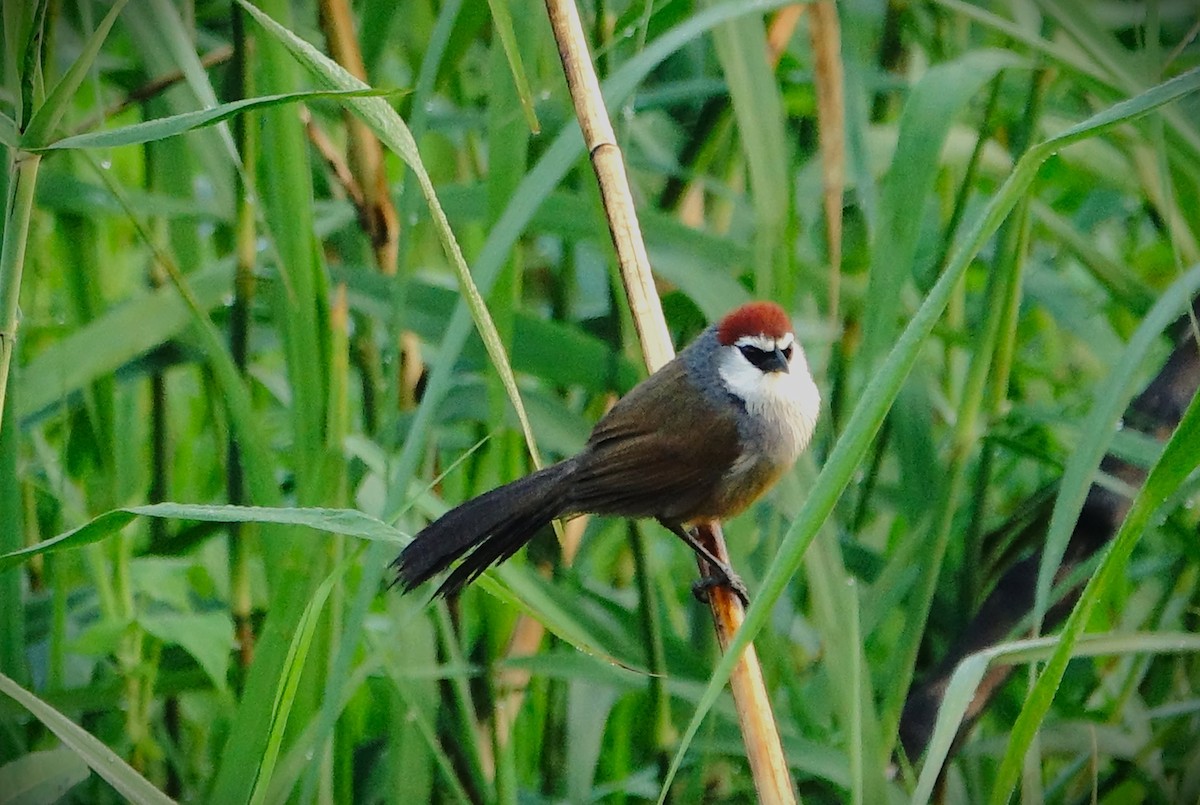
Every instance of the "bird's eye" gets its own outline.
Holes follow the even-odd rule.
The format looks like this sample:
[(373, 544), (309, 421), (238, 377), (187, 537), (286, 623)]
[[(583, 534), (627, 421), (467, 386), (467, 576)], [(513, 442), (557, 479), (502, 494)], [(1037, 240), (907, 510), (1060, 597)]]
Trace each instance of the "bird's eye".
[(771, 354), (757, 347), (750, 345), (741, 345), (739, 349), (742, 355), (753, 365), (762, 369), (771, 356)]
[(787, 347), (782, 349), (781, 351), (785, 358), (790, 362), (793, 354), (794, 349), (794, 345), (790, 344)]

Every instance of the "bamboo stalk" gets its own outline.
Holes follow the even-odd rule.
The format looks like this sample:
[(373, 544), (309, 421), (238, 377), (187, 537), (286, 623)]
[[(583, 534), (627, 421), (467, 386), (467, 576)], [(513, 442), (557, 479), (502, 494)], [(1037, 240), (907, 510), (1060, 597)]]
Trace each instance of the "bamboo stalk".
[[(234, 125), (238, 147), (245, 170), (237, 173), (238, 189), (235, 228), (235, 260), (234, 299), (230, 314), (229, 335), (231, 357), (240, 375), (246, 378), (253, 313), (253, 302), (257, 287), (254, 271), (257, 264), (257, 245), (258, 231), (254, 201), (259, 149), (257, 116), (251, 112), (237, 118)], [(251, 548), (258, 528), (250, 523), (230, 523), (228, 530), (230, 562), (231, 611), (234, 618), (238, 661), (237, 690), (241, 691), (253, 658), (257, 636), (254, 631), (251, 571)], [(233, 65), (241, 97), (251, 97), (254, 93), (254, 77), (249, 68), (253, 53), (253, 42), (245, 33), (245, 12), (235, 5), (230, 10), (235, 47)], [(230, 432), (226, 462), (226, 494), (231, 505), (244, 505), (248, 499), (240, 441)]]
[(652, 372), (673, 358), (673, 349), (653, 279), (622, 158), (591, 61), (576, 7), (571, 0), (545, 0), (567, 82), (595, 172), (621, 270), (621, 275), (647, 366)]
[(11, 359), (14, 353), (19, 321), (18, 302), (25, 259), (28, 232), (34, 206), (34, 195), (41, 156), (19, 150), (11, 157), (8, 199), (6, 203), (2, 243), (0, 243), (0, 422), (2, 424)]
[[(629, 303), (648, 369), (653, 371), (673, 358), (673, 349), (651, 272), (623, 162), (592, 65), (579, 16), (573, 0), (546, 0), (546, 5), (571, 95), (597, 178)], [(753, 645), (748, 645), (729, 681), (760, 803), (793, 803), (796, 799), (762, 673)], [(711, 589), (709, 599), (718, 639), (723, 649), (741, 624), (745, 614), (739, 600), (729, 590), (719, 587)], [(728, 554), (717, 522), (700, 527), (701, 537), (722, 561), (728, 562)]]

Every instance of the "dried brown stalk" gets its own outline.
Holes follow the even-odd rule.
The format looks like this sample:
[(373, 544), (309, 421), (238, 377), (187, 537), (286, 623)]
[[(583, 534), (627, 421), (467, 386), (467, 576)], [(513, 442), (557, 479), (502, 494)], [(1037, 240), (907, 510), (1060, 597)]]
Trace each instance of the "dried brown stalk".
[(843, 67), (840, 50), (841, 40), (837, 9), (832, 0), (821, 0), (810, 6), (809, 28), (814, 67), (814, 82), (816, 91), (819, 145), (822, 165), (823, 199), (826, 222), (827, 251), (829, 262), (829, 317), (832, 324), (838, 327), (842, 249), (842, 201), (845, 184), (845, 109)]
[(336, 144), (316, 122), (306, 105), (298, 105), (298, 115), (305, 128), (307, 137), (333, 175), (337, 183), (344, 191), (350, 201), (361, 214), (365, 203), (364, 193), (349, 165), (343, 158)]
[(770, 20), (767, 30), (767, 39), (768, 61), (773, 67), (777, 66), (794, 32), (796, 27), (806, 8), (805, 4), (795, 4), (780, 9)]
[[(653, 371), (673, 358), (673, 349), (654, 283), (621, 154), (603, 100), (576, 7), (571, 0), (546, 0), (547, 10), (574, 105), (597, 178), (623, 280), (647, 367)], [(753, 645), (747, 647), (729, 681), (760, 803), (792, 803), (796, 800), (766, 687)], [(724, 648), (745, 617), (740, 601), (724, 587), (710, 590), (710, 604), (719, 641)], [(729, 559), (718, 523), (701, 528), (701, 537), (723, 562)]]
[[(379, 270), (386, 275), (394, 275), (397, 269), (399, 219), (389, 193), (383, 148), (374, 134), (363, 121), (346, 109), (345, 117), (348, 139), (347, 149), (349, 168), (361, 192), (361, 202), (356, 201), (360, 222), (371, 241)], [(366, 71), (354, 27), (353, 16), (347, 0), (321, 0), (319, 18), (332, 57), (349, 72), (366, 82)]]

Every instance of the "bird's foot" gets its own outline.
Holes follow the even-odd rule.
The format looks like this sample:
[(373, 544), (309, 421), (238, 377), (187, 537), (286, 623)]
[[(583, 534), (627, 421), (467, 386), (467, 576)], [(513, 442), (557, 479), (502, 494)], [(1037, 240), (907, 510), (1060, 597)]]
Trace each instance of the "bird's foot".
[(744, 607), (749, 607), (749, 599), (748, 588), (740, 577), (731, 568), (716, 566), (714, 574), (703, 577), (692, 584), (693, 595), (702, 603), (709, 603), (709, 590), (714, 587), (724, 587), (738, 597)]

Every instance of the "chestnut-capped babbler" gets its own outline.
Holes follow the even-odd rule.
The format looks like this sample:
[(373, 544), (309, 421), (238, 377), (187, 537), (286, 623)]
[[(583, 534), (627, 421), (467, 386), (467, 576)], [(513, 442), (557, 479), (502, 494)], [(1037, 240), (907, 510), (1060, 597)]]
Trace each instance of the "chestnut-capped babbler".
[(801, 347), (796, 341), (789, 318), (781, 307), (765, 301), (742, 305), (705, 330), (677, 356), (631, 390), (597, 423), (581, 453), (469, 500), (424, 528), (393, 563), (399, 584), (408, 592), (462, 559), (436, 592), (443, 595), (455, 592), (491, 566), (511, 556), (553, 519), (586, 513), (657, 520), (711, 564), (714, 575), (699, 582), (698, 590), (717, 584), (726, 585), (746, 601), (746, 587), (728, 565), (718, 560), (689, 530), (694, 523), (735, 516), (765, 492), (791, 467), (810, 440), (821, 401)]

